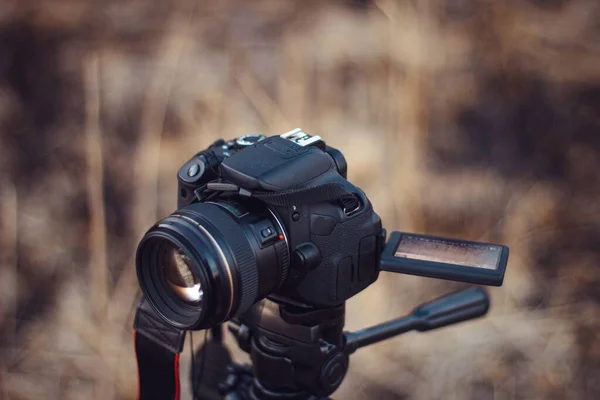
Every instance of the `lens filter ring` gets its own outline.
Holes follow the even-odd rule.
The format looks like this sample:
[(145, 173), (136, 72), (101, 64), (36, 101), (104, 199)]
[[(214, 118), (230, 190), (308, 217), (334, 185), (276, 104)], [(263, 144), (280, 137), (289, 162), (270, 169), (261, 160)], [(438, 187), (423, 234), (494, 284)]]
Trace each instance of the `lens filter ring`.
[[(136, 259), (138, 277), (143, 293), (148, 299), (152, 307), (166, 320), (172, 325), (182, 329), (187, 329), (196, 325), (207, 317), (208, 312), (212, 309), (211, 300), (211, 285), (208, 277), (201, 265), (202, 261), (190, 250), (190, 246), (176, 233), (161, 229), (157, 229), (148, 233), (139, 245)], [(173, 282), (170, 283), (166, 273), (173, 266), (169, 266), (169, 258), (176, 251), (186, 258), (189, 273), (202, 291), (201, 301), (186, 301), (173, 287)]]
[(235, 293), (239, 292), (239, 302), (233, 314), (236, 315), (248, 309), (256, 300), (258, 294), (259, 276), (254, 252), (242, 228), (220, 207), (213, 204), (201, 203), (197, 203), (182, 210), (182, 216), (188, 213), (196, 219), (201, 219), (203, 225), (218, 227), (218, 230), (223, 239), (223, 248), (229, 248), (233, 256), (236, 268), (239, 278), (236, 283), (240, 286), (235, 288)]
[(207, 229), (203, 225), (191, 218), (185, 215), (179, 214), (176, 215), (188, 221), (196, 226), (196, 228), (202, 232), (210, 242), (212, 246), (217, 252), (219, 256), (219, 259), (224, 268), (225, 274), (226, 279), (224, 279), (228, 284), (230, 291), (232, 294), (229, 298), (228, 303), (227, 310), (225, 314), (226, 319), (231, 313), (233, 309), (234, 303), (234, 299), (235, 287), (233, 273), (231, 266), (226, 257), (221, 247)]

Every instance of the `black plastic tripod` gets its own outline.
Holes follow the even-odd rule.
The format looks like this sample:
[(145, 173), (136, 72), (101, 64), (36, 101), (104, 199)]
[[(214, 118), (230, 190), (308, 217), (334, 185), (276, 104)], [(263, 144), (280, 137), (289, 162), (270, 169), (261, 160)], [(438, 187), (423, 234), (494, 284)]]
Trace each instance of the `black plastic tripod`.
[(238, 319), (230, 322), (229, 329), (234, 335), (241, 349), (250, 354), (253, 366), (244, 366), (232, 363), (228, 352), (221, 342), (219, 330), (213, 330), (213, 341), (206, 343), (207, 348), (199, 350), (196, 359), (196, 366), (204, 362), (208, 370), (194, 394), (196, 399), (273, 399), (308, 400), (327, 399), (342, 383), (349, 366), (349, 356), (357, 349), (412, 330), (427, 331), (485, 315), (489, 307), (489, 297), (482, 288), (470, 288), (462, 291), (450, 294), (420, 306), (407, 316), (352, 333), (343, 332), (345, 311), (344, 306), (328, 309), (309, 309), (270, 300), (265, 300), (255, 305)]

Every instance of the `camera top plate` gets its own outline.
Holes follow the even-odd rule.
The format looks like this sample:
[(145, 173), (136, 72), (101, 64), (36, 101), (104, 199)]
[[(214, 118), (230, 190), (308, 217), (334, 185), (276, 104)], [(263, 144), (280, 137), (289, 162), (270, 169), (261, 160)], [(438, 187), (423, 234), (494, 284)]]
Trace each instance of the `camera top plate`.
[(302, 146), (293, 141), (277, 136), (273, 136), (247, 147), (224, 160), (220, 166), (220, 174), (222, 178), (246, 189), (255, 190), (278, 191), (293, 188), (310, 181), (336, 168), (332, 158), (325, 152), (314, 146)]

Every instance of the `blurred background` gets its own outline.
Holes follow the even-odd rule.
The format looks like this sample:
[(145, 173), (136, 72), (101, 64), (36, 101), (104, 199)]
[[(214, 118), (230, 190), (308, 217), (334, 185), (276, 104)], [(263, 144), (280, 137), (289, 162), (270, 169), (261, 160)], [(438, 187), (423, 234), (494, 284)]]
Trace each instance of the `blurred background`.
[[(132, 340), (132, 319), (138, 294), (133, 258), (138, 239), (153, 222), (176, 207), (176, 171), (182, 162), (217, 139), (250, 133), (279, 134), (297, 127), (319, 135), (344, 152), (349, 164), (349, 179), (368, 193), (387, 228), (503, 243), (512, 249), (504, 287), (490, 289), (492, 308), (489, 317), (425, 334), (413, 333), (361, 350), (353, 356), (349, 373), (335, 399), (599, 399), (600, 391), (600, 2), (593, 0), (533, 0), (514, 2), (479, 0), (347, 1), (54, 0), (1, 0), (0, 5), (0, 399), (134, 399), (138, 388)], [(416, 305), (464, 285), (431, 279), (382, 273), (376, 283), (347, 303), (347, 329), (353, 330), (404, 314)], [(182, 378), (186, 386), (190, 357), (188, 347), (182, 358)], [(237, 360), (246, 360), (236, 349)]]

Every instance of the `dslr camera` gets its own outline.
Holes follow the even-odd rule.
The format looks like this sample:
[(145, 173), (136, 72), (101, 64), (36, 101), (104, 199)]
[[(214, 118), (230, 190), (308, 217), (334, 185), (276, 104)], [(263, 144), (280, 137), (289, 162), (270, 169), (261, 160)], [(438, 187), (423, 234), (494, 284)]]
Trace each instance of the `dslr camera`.
[[(372, 284), (382, 270), (494, 286), (502, 285), (509, 252), (505, 246), (400, 232), (387, 234), (369, 199), (361, 189), (347, 180), (347, 163), (343, 153), (329, 145), (319, 136), (307, 134), (298, 128), (284, 134), (268, 137), (258, 134), (246, 135), (230, 141), (219, 140), (184, 163), (178, 172), (178, 209), (171, 215), (155, 223), (139, 243), (136, 259), (137, 276), (144, 296), (135, 321), (140, 382), (159, 387), (166, 378), (159, 373), (162, 367), (145, 368), (153, 373), (143, 374), (143, 367), (157, 361), (159, 353), (179, 354), (185, 331), (215, 328), (230, 320), (240, 347), (250, 353), (254, 365), (244, 388), (231, 386), (220, 391), (246, 393), (238, 398), (309, 398), (329, 395), (339, 386), (348, 367), (348, 355), (358, 348), (412, 329), (428, 330), (482, 315), (488, 310), (488, 297), (481, 289), (463, 291), (425, 306), (412, 316), (352, 334), (342, 332), (345, 301)], [(312, 354), (309, 359), (299, 353)], [(152, 389), (151, 398), (159, 389)]]

